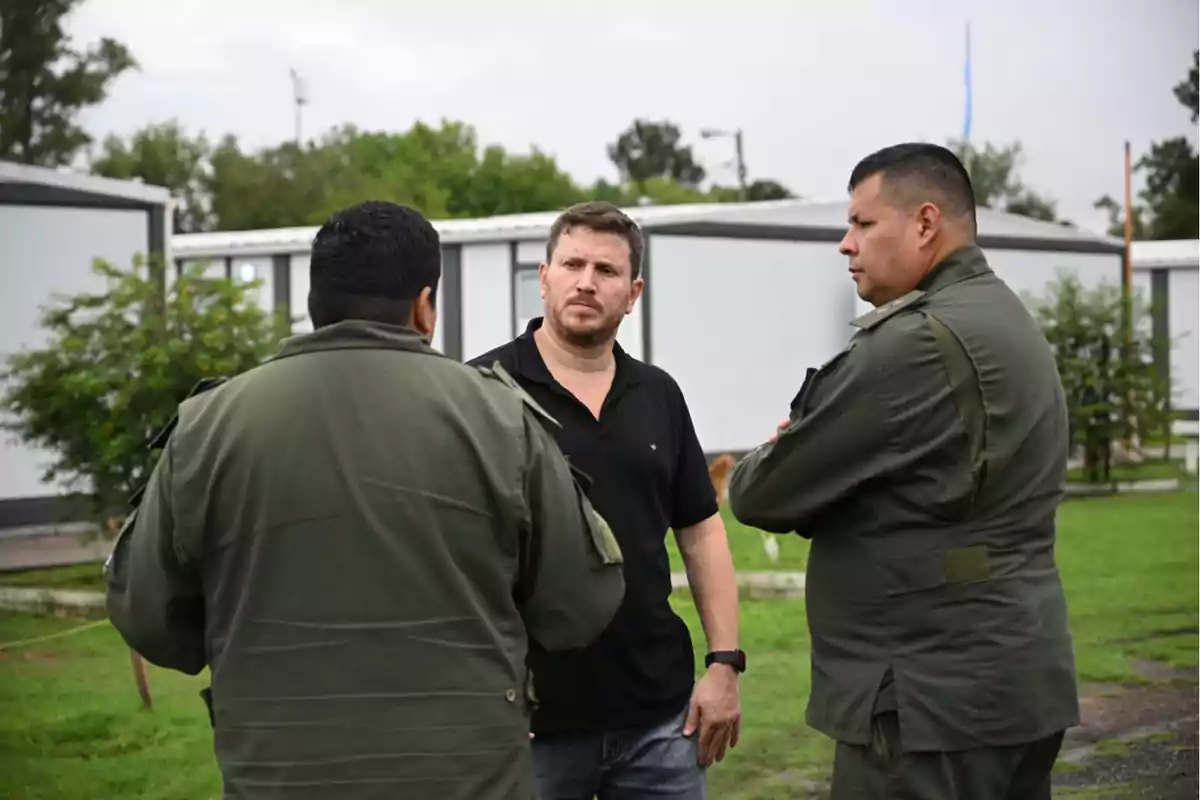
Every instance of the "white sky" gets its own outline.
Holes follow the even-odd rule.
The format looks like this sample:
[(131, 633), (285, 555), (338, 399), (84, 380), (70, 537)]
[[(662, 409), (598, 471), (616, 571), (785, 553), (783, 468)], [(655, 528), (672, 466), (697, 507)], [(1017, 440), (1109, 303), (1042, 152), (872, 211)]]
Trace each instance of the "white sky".
[(808, 199), (839, 199), (853, 163), (877, 147), (903, 140), (957, 137), (962, 129), (964, 23), (972, 22), (975, 142), (1022, 140), (1027, 155), (1021, 174), (1034, 189), (1059, 201), (1060, 213), (1089, 228), (1104, 225), (1091, 203), (1104, 192), (1121, 199), (1123, 142), (1130, 139), (1136, 155), (1156, 139), (1186, 134), (1195, 141), (1195, 127), (1171, 89), (1188, 71), (1200, 24), (1196, 0), (741, 0), (734, 4), (672, 0), (529, 0), (417, 3), (407, 0), (212, 0), (190, 4), (158, 0), (86, 0), (67, 27), (81, 43), (108, 34), (130, 46), (142, 69), (118, 79), (108, 100), (83, 118), (92, 134), (128, 133), (149, 122), (176, 117), (189, 129), (217, 137), (231, 131), (248, 145), (271, 145), (294, 135), (289, 68), (295, 67), (309, 82), (311, 102), (303, 116), (306, 137), (346, 121), (368, 129), (406, 130), (415, 120), (459, 119), (476, 126), (481, 143), (497, 142), (518, 152), (537, 144), (582, 182), (616, 175), (604, 148), (637, 115), (679, 123), (712, 178), (733, 184), (731, 141), (698, 139), (700, 127), (743, 127), (749, 176), (777, 179)]

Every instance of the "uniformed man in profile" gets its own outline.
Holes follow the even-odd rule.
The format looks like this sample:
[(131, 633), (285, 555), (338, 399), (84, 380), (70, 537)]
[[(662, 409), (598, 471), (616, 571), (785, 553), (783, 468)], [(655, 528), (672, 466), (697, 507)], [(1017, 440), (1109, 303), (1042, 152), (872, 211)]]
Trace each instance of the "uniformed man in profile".
[(623, 598), (622, 554), (606, 522), (595, 513), (539, 416), (544, 413), (503, 371), (462, 365), (431, 348), (441, 256), (438, 233), (419, 213), (403, 206), (371, 201), (334, 214), (318, 231), (312, 247), (309, 309), (316, 330), (288, 339), (271, 361), (184, 401), (140, 502), (117, 542), (107, 572), (109, 618), (130, 646), (152, 663), (194, 675), (210, 667), (215, 751), (227, 798), (286, 797), (347, 798), (387, 796), (459, 800), (529, 800), (535, 797), (525, 657), (530, 638), (547, 649), (582, 648), (604, 630)]
[(1074, 660), (1064, 595), (1054, 557), (1056, 511), (1064, 490), (1069, 435), (1064, 394), (1049, 345), (1015, 293), (993, 272), (976, 242), (975, 204), (969, 175), (951, 151), (931, 144), (900, 144), (869, 155), (854, 168), (850, 180), (849, 229), (840, 245), (859, 295), (876, 308), (853, 323), (858, 329), (844, 350), (807, 377), (777, 435), (739, 462), (731, 478), (730, 499), (733, 515), (750, 526), (812, 538), (805, 591), (812, 644), (808, 723), (836, 740), (832, 798), (969, 798), (973, 800), (1037, 800), (1050, 797), (1051, 773), (1066, 729), (1079, 723)]

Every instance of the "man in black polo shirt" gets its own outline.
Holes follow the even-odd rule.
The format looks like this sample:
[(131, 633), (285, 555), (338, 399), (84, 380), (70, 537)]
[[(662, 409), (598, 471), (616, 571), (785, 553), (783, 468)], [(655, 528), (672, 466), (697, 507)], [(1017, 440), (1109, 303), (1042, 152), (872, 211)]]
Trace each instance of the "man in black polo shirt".
[[(746, 665), (739, 647), (736, 577), (708, 468), (679, 386), (665, 371), (629, 357), (615, 341), (620, 322), (634, 308), (644, 285), (639, 274), (645, 241), (635, 223), (611, 203), (592, 202), (568, 208), (553, 225), (540, 277), (544, 311), (519, 338), (471, 361), (478, 365), (501, 364), (561, 425), (551, 429), (565, 455), (580, 473), (593, 505), (609, 522), (624, 553), (626, 595), (612, 623), (595, 643), (581, 650), (550, 654), (532, 642), (529, 658), (537, 704), (531, 725), (541, 800), (639, 800), (644, 797), (690, 800), (705, 797), (705, 769), (738, 742), (740, 719), (737, 677)], [(670, 607), (670, 568), (664, 540), (669, 527), (675, 531), (708, 644), (707, 671), (697, 683), (689, 629)]]

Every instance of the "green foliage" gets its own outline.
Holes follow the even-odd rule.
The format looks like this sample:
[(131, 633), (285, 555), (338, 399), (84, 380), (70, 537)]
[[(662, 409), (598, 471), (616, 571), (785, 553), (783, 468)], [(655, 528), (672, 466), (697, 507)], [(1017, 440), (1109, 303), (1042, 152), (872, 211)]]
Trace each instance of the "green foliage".
[(609, 157), (618, 170), (623, 180), (640, 189), (652, 178), (664, 178), (687, 189), (696, 189), (705, 178), (706, 172), (696, 161), (690, 146), (683, 145), (680, 128), (669, 121), (654, 121), (640, 118), (634, 120), (607, 149)]
[(1155, 345), (1148, 310), (1137, 295), (1129, 298), (1127, 331), (1126, 302), (1121, 288), (1109, 281), (1094, 287), (1086, 287), (1072, 274), (1060, 273), (1041, 298), (1026, 298), (1055, 355), (1067, 402), (1072, 445), (1083, 449), (1085, 473), (1089, 480), (1109, 482), (1112, 444), (1130, 434), (1143, 438), (1168, 432), (1171, 402), (1165, 382), (1159, 376), (1154, 361)]
[[(471, 218), (559, 209), (586, 199), (603, 199), (620, 205), (737, 202), (737, 188), (713, 185), (705, 189), (696, 185), (705, 173), (693, 161), (690, 149), (678, 144), (677, 128), (664, 122), (668, 133), (626, 143), (626, 149), (637, 146), (635, 177), (623, 166), (621, 184), (598, 180), (591, 187), (580, 185), (558, 166), (553, 156), (534, 147), (524, 154), (512, 153), (495, 144), (481, 145), (473, 128), (459, 121), (443, 120), (435, 127), (419, 121), (405, 132), (363, 131), (351, 125), (339, 126), (306, 143), (289, 142), (249, 153), (229, 134), (212, 147), (203, 134), (189, 137), (174, 120), (148, 126), (127, 140), (110, 136), (92, 163), (92, 172), (116, 178), (136, 178), (171, 189), (177, 201), (176, 231), (257, 229), (319, 224), (334, 211), (367, 198), (388, 200), (413, 206), (431, 218)], [(762, 178), (747, 186), (747, 200), (770, 200), (794, 196), (779, 182)]]
[(62, 22), (81, 0), (0, 0), (0, 159), (51, 167), (68, 164), (92, 139), (75, 121), (80, 111), (105, 99), (111, 81), (137, 64), (125, 46), (107, 37), (83, 52), (71, 47)]
[(952, 138), (947, 145), (959, 157), (971, 178), (977, 205), (1045, 221), (1058, 221), (1055, 202), (1038, 194), (1024, 185), (1018, 174), (1019, 167), (1023, 159), (1023, 150), (1020, 141), (999, 147), (987, 141), (982, 147)]
[(120, 180), (140, 179), (148, 184), (170, 188), (176, 201), (173, 223), (174, 233), (186, 233), (204, 230), (208, 216), (205, 202), (203, 181), (206, 176), (207, 161), (212, 149), (204, 136), (190, 137), (174, 119), (161, 123), (148, 125), (134, 134), (127, 142), (112, 134), (106, 138), (97, 157), (92, 162), (91, 171), (96, 174)]
[(131, 270), (120, 270), (98, 259), (92, 269), (107, 280), (107, 292), (56, 298), (41, 314), (46, 340), (42, 346), (12, 355), (2, 376), (5, 392), (0, 398), (0, 427), (16, 434), (23, 442), (54, 454), (42, 479), (63, 482), (93, 496), (97, 519), (121, 508), (132, 493), (145, 483), (157, 457), (147, 448), (155, 433), (168, 423), (181, 401), (202, 378), (234, 375), (256, 365), (271, 354), (290, 328), (289, 320), (271, 316), (248, 300), (247, 290), (256, 285), (202, 278), (204, 265), (191, 266), (164, 292), (163, 270), (136, 260)]

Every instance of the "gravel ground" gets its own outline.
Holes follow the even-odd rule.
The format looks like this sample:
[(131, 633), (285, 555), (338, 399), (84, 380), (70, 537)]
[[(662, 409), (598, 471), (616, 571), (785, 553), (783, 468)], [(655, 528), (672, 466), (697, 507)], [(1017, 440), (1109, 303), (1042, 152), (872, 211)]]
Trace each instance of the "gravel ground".
[[(1070, 732), (1062, 754), (1063, 765), (1055, 775), (1055, 787), (1081, 790), (1077, 796), (1092, 798), (1151, 798), (1157, 800), (1194, 800), (1197, 796), (1198, 702), (1200, 698), (1195, 683), (1175, 683), (1135, 688), (1094, 687), (1084, 694), (1081, 706), (1084, 725)], [(1060, 792), (1060, 796), (1069, 797), (1076, 793)]]

